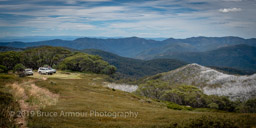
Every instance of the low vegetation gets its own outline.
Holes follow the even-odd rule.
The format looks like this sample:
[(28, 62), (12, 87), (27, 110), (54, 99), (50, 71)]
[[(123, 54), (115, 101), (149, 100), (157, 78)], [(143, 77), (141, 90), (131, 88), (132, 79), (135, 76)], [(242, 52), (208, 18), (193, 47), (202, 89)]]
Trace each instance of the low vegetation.
[(7, 73), (8, 71), (9, 70), (5, 67), (7, 66), (0, 65), (0, 73)]
[(184, 105), (186, 106), (186, 105), (190, 106), (194, 108), (208, 108), (221, 110), (233, 112), (235, 111), (238, 112), (255, 112), (255, 108), (256, 106), (253, 99), (246, 102), (232, 101), (227, 98), (227, 97), (223, 96), (209, 95), (205, 95), (201, 90), (194, 86), (188, 85), (174, 85), (170, 86), (168, 83), (158, 80), (150, 80), (145, 83), (140, 85), (139, 86), (138, 91), (137, 89), (136, 94), (159, 100), (168, 101), (174, 103), (176, 103), (170, 105), (171, 107), (170, 108), (180, 109), (181, 110), (182, 108), (176, 105), (175, 104)]
[[(219, 116), (213, 115), (215, 116), (209, 115), (204, 115), (200, 117), (198, 117), (191, 119), (186, 120), (179, 124), (175, 123), (171, 124), (170, 127), (171, 128), (235, 128), (246, 127), (250, 127), (250, 123), (245, 123), (246, 122), (251, 122), (246, 119), (249, 119), (250, 121), (250, 118), (238, 119), (233, 119), (229, 118), (226, 116)], [(245, 122), (243, 123), (245, 125), (242, 125), (244, 126), (238, 125), (242, 123), (241, 122)]]
[(250, 99), (245, 102), (240, 104), (240, 105), (237, 109), (237, 111), (245, 113), (256, 113), (256, 98), (252, 98), (254, 99)]
[[(28, 125), (30, 127), (70, 127), (172, 127), (174, 123), (178, 126), (189, 126), (193, 119), (200, 120), (202, 116), (206, 116), (215, 115), (208, 118), (220, 126), (226, 123), (216, 118), (220, 118), (224, 121), (229, 120), (236, 123), (235, 126), (242, 127), (245, 125), (252, 126), (256, 125), (253, 119), (255, 119), (255, 115), (251, 114), (224, 113), (220, 112), (197, 112), (191, 109), (193, 107), (177, 105), (183, 108), (182, 110), (174, 109), (174, 103), (168, 102), (160, 102), (148, 99), (148, 98), (137, 96), (133, 94), (108, 88), (103, 86), (105, 81), (108, 76), (96, 74), (81, 74), (81, 79), (64, 79), (50, 78), (46, 80), (41, 80), (35, 83), (38, 87), (45, 88), (60, 95), (60, 97), (57, 104), (53, 106), (48, 106), (40, 110), (43, 112), (54, 112), (61, 113), (61, 111), (66, 112), (88, 112), (88, 117), (71, 117), (67, 116), (63, 117), (38, 117), (34, 116), (29, 118)], [(138, 116), (136, 118), (132, 117), (123, 117), (103, 116), (102, 117), (94, 115), (90, 116), (90, 110), (101, 112), (123, 112), (127, 111), (138, 112)], [(248, 121), (246, 122), (236, 122), (239, 120)], [(189, 121), (188, 124), (185, 122)]]
[(15, 119), (14, 117), (10, 115), (10, 111), (17, 111), (19, 110), (19, 106), (18, 102), (16, 102), (12, 95), (10, 93), (6, 93), (2, 91), (0, 91), (0, 102), (1, 100), (0, 105), (0, 127), (16, 127), (15, 123)]
[(10, 116), (10, 111), (19, 111), (20, 109), (19, 104), (13, 96), (9, 91), (9, 89), (7, 89), (5, 85), (12, 82), (17, 81), (17, 82), (21, 81), (21, 79), (13, 75), (5, 74), (0, 74), (0, 127), (17, 127), (16, 123), (15, 122), (15, 117), (11, 115)]
[[(126, 111), (138, 112), (138, 116), (136, 118), (132, 117), (118, 117), (114, 118), (113, 116), (95, 116), (95, 115), (84, 117), (79, 117), (59, 116), (55, 117), (39, 116), (31, 116), (27, 117), (27, 126), (30, 127), (186, 127), (193, 125), (202, 124), (206, 125), (212, 122), (216, 122), (216, 126), (222, 126), (228, 120), (235, 122), (234, 126), (242, 127), (246, 126), (250, 127), (256, 125), (254, 121), (256, 117), (254, 114), (224, 113), (220, 112), (205, 110), (206, 112), (199, 111), (189, 106), (180, 105), (170, 102), (161, 102), (138, 96), (131, 93), (111, 89), (107, 87), (103, 86), (109, 76), (98, 74), (63, 72), (57, 72), (56, 77), (46, 75), (40, 77), (45, 77), (48, 79), (42, 79), (36, 76), (37, 75), (23, 78), (19, 78), (12, 75), (3, 75), (4, 80), (1, 80), (1, 85), (9, 85), (10, 88), (23, 88), (27, 98), (24, 99), (27, 104), (31, 106), (38, 106), (40, 109), (34, 111), (47, 112), (56, 112), (59, 114), (62, 112), (86, 112), (90, 113), (90, 111), (107, 112), (128, 112)], [(7, 95), (12, 96), (13, 102), (19, 99), (16, 93), (20, 91), (7, 91), (6, 86), (2, 86), (3, 92), (11, 92)], [(49, 103), (53, 103), (52, 98), (46, 98), (49, 96), (48, 91), (51, 94), (58, 95), (58, 100), (52, 104), (46, 104)], [(213, 115), (205, 122), (202, 117)], [(40, 103), (44, 103), (44, 106), (40, 107)], [(12, 121), (9, 126), (14, 125)], [(48, 94), (47, 95), (41, 95), (41, 93)], [(17, 82), (14, 86), (13, 82)], [(40, 89), (46, 90), (44, 92)], [(219, 120), (220, 117), (223, 121)]]

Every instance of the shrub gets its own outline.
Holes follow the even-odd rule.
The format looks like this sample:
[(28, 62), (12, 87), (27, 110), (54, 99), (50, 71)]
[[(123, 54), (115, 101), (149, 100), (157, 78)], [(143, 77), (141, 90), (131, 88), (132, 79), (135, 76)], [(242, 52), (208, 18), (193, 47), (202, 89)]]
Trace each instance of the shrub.
[(235, 102), (232, 101), (227, 98), (228, 97), (223, 96), (209, 95), (211, 96), (207, 96), (207, 105), (208, 103), (207, 107), (211, 107), (209, 108), (216, 106), (214, 107), (218, 107), (219, 110), (223, 110), (233, 112), (235, 109), (235, 104), (236, 106)]
[(17, 102), (16, 103), (11, 94), (2, 92), (0, 91), (0, 119), (1, 119), (0, 126), (1, 127), (5, 128), (10, 127), (16, 127), (15, 124), (14, 118), (15, 119), (13, 115), (10, 115), (10, 111), (18, 112), (17, 111), (19, 110), (19, 106)]
[(20, 52), (9, 51), (7, 52), (1, 52), (0, 55), (0, 65), (3, 65), (4, 66), (9, 70), (13, 69), (16, 64), (19, 63), (20, 63)]
[(205, 101), (206, 103), (205, 99), (206, 95), (204, 95), (202, 91), (197, 88), (193, 86), (184, 85), (180, 85), (180, 86), (173, 87), (169, 90), (165, 91), (164, 93), (161, 97), (162, 100), (164, 100), (176, 103), (182, 105), (188, 105), (194, 107), (204, 107), (206, 106)]
[(0, 65), (0, 73), (7, 73), (8, 71), (7, 67), (2, 65)]
[(21, 72), (25, 70), (25, 66), (23, 64), (19, 63), (20, 64), (16, 64), (13, 70), (15, 72)]
[(250, 99), (243, 103), (237, 108), (238, 110), (237, 109), (238, 112), (249, 113), (256, 113), (256, 98), (252, 98), (254, 99)]
[(156, 99), (160, 99), (160, 98), (163, 94), (166, 89), (167, 91), (168, 85), (168, 83), (158, 80), (151, 80), (149, 81), (148, 81), (144, 84), (139, 85), (139, 87), (136, 92), (137, 93), (140, 95)]
[(180, 124), (174, 123), (176, 124), (171, 124), (170, 128), (171, 127), (184, 128), (237, 128), (239, 127), (236, 121), (234, 120), (229, 119), (229, 118), (224, 117), (208, 116), (204, 115), (198, 118), (190, 119)]
[(0, 79), (14, 79), (14, 76), (12, 75), (4, 74), (0, 74)]
[(48, 64), (44, 64), (43, 67), (48, 68), (50, 66)]
[(183, 108), (183, 107), (177, 104), (169, 102), (168, 104), (167, 102), (167, 108), (177, 110), (182, 110)]
[(210, 103), (209, 105), (208, 103), (208, 107), (214, 109), (219, 109), (219, 108), (218, 104), (214, 103)]
[(105, 68), (104, 69), (102, 72), (102, 73), (110, 75), (115, 73), (117, 69), (116, 67), (112, 65), (109, 65)]
[(20, 77), (25, 77), (26, 76), (24, 72), (25, 68), (25, 66), (23, 64), (19, 63), (20, 64), (16, 64), (13, 70), (13, 72), (17, 72)]

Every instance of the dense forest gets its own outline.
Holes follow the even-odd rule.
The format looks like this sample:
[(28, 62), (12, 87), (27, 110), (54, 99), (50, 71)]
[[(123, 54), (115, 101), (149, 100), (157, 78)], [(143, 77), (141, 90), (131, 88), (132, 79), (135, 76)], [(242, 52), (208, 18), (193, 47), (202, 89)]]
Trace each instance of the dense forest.
[(13, 51), (1, 52), (0, 55), (0, 71), (2, 72), (6, 72), (9, 70), (14, 70), (14, 68), (18, 66), (23, 65), (28, 68), (37, 69), (45, 65), (48, 65), (54, 68), (66, 70), (77, 71), (86, 72), (90, 72), (104, 74), (111, 74), (115, 73), (116, 69), (115, 67), (111, 65), (107, 62), (102, 60), (101, 57), (77, 52), (71, 52), (71, 51), (64, 48), (59, 47), (43, 46), (44, 47), (29, 48), (23, 51)]

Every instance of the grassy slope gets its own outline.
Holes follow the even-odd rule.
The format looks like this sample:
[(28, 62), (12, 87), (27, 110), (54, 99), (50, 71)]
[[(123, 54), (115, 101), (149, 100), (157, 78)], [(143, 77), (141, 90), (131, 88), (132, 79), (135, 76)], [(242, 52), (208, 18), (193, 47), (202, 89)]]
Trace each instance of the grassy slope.
[[(122, 118), (120, 117), (115, 119), (112, 117), (59, 117), (55, 118), (47, 117), (33, 117), (29, 119), (29, 127), (97, 127), (163, 127), (168, 127), (170, 124), (175, 122), (180, 123), (187, 120), (187, 119), (199, 117), (203, 115), (225, 116), (229, 118), (236, 119), (241, 119), (249, 116), (248, 120), (245, 120), (249, 123), (252, 123), (256, 116), (255, 114), (246, 114), (224, 113), (199, 112), (191, 111), (179, 111), (168, 109), (165, 104), (136, 96), (132, 94), (116, 90), (115, 91), (111, 89), (101, 86), (105, 81), (106, 76), (102, 75), (88, 74), (81, 75), (82, 79), (67, 79), (49, 78), (46, 80), (40, 80), (36, 82), (36, 85), (45, 88), (47, 88), (51, 91), (60, 95), (59, 101), (56, 106), (49, 106), (41, 110), (42, 111), (51, 112), (56, 111), (60, 113), (60, 111), (69, 112), (88, 112), (91, 110), (101, 111), (116, 112), (120, 112), (128, 111), (139, 112), (138, 118)], [(70, 74), (71, 77), (74, 74)]]

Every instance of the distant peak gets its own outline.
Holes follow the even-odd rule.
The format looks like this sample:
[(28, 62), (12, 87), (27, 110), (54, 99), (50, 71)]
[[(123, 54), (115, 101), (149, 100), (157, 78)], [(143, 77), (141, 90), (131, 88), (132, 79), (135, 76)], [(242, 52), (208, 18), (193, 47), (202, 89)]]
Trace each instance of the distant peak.
[(203, 66), (196, 63), (191, 63), (193, 64), (188, 64), (181, 68), (177, 69), (178, 71), (183, 70), (192, 70), (198, 72), (200, 72), (204, 70), (214, 70), (208, 67)]
[[(145, 38), (141, 38), (134, 36), (130, 37), (125, 38), (127, 39), (143, 39)], [(123, 39), (125, 39), (124, 37)]]
[(129, 38), (138, 38), (140, 37), (133, 36), (131, 37)]
[(54, 40), (49, 40), (52, 41), (62, 41), (62, 39), (52, 39)]
[(236, 39), (245, 39), (243, 38), (234, 36), (230, 36), (216, 37), (212, 37), (202, 36), (199, 36), (195, 37), (190, 37), (185, 39), (204, 39), (208, 38), (209, 39), (213, 38), (222, 39), (233, 39), (231, 38)]
[(193, 64), (187, 64), (189, 65), (198, 66), (202, 66), (196, 63), (191, 63)]
[(188, 67), (196, 67), (194, 66), (199, 67), (205, 67), (196, 63), (192, 63), (185, 66)]

